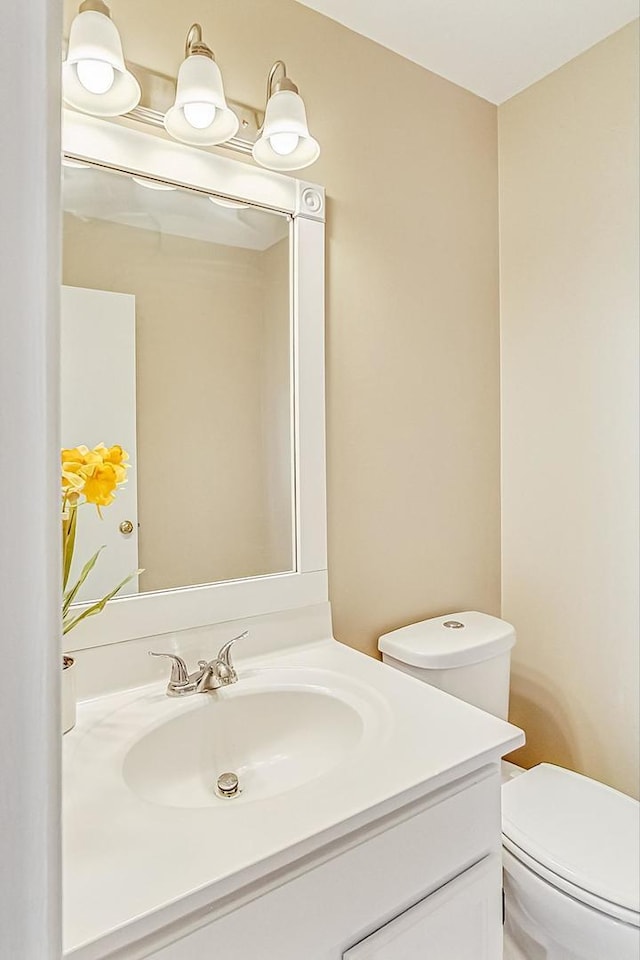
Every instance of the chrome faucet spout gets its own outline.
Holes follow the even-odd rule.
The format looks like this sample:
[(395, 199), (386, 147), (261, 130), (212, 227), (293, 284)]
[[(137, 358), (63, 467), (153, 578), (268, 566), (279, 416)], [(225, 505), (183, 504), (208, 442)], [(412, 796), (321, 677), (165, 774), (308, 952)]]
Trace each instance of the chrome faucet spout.
[(198, 661), (199, 675), (196, 680), (196, 693), (206, 693), (217, 689), (223, 685), (218, 675), (217, 664), (217, 660), (208, 661)]

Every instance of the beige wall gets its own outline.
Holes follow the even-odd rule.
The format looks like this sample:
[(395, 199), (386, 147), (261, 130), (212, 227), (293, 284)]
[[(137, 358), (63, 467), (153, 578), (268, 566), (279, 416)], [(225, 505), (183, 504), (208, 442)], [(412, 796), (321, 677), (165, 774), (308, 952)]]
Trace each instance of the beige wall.
[(637, 21), (502, 106), (499, 110), (502, 322), (503, 454), (503, 611), (519, 630), (514, 659), (512, 719), (527, 729), (528, 745), (515, 756), (528, 766), (544, 759), (562, 763), (638, 795), (638, 221), (638, 26)]
[[(289, 439), (288, 240), (264, 252), (219, 245), (65, 214), (63, 283), (136, 295), (137, 408), (137, 477), (141, 590), (152, 590), (269, 573), (291, 568), (291, 503)], [(117, 438), (94, 438), (94, 442), (117, 442)]]
[[(111, 8), (123, 35), (128, 58), (175, 76), (190, 23), (198, 19), (216, 52), (230, 97), (255, 105), (263, 103), (265, 78), (273, 59), (284, 57), (306, 100), (311, 124), (324, 149), (319, 162), (302, 175), (325, 184), (328, 194), (328, 271), (327, 334), (329, 569), (336, 637), (371, 653), (381, 632), (418, 618), (470, 607), (500, 613), (498, 296), (496, 107), (291, 0), (240, 0), (213, 4), (208, 0), (192, 0), (187, 4), (113, 0)], [(78, 4), (65, 3), (67, 29)]]
[[(176, 3), (112, 1), (130, 60), (176, 75), (188, 24), (199, 19), (217, 53), (230, 97), (260, 106), (266, 72), (276, 56), (285, 58), (305, 97), (313, 130), (324, 148), (319, 162), (302, 175), (326, 184), (328, 195), (327, 372), (330, 590), (337, 638), (373, 654), (379, 633), (418, 618), (469, 607), (500, 614), (500, 555), (497, 108), (290, 0), (191, 1), (188, 10)], [(634, 792), (637, 709), (637, 650), (632, 593), (635, 573), (635, 450), (633, 413), (637, 358), (634, 273), (637, 218), (634, 141), (637, 120), (635, 31), (630, 26), (500, 108), (504, 423), (504, 615), (515, 622), (520, 640), (514, 658), (513, 719), (526, 727), (530, 742), (520, 760), (556, 759)], [(77, 4), (65, 0), (67, 30)]]

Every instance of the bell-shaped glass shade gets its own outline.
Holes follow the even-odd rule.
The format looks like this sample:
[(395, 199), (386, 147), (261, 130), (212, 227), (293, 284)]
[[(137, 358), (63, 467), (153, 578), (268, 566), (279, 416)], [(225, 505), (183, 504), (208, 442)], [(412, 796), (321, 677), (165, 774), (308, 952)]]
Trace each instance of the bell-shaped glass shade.
[(191, 145), (202, 146), (220, 144), (230, 139), (236, 134), (239, 124), (237, 116), (227, 105), (225, 97), (221, 73), (214, 60), (204, 55), (192, 54), (183, 61), (178, 74), (175, 103), (165, 115), (164, 126), (168, 133), (177, 140)]
[(282, 90), (273, 94), (268, 101), (262, 133), (252, 149), (253, 158), (261, 165), (274, 170), (289, 171), (303, 168), (313, 163), (320, 155), (320, 147), (317, 141), (309, 134), (304, 103), (300, 95), (290, 90)]
[(125, 65), (120, 37), (116, 26), (108, 16), (96, 10), (85, 10), (76, 16), (71, 26), (67, 57), (63, 64), (62, 85), (64, 101), (80, 111), (103, 117), (110, 117), (122, 115), (135, 108), (139, 104), (141, 93), (138, 82)]

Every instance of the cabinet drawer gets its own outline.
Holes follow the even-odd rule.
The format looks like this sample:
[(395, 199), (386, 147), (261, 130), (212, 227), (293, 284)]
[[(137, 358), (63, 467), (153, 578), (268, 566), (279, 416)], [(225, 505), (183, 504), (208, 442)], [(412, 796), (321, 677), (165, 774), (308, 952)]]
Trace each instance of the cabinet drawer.
[(500, 924), (497, 919), (501, 910), (500, 891), (496, 886), (492, 858), (488, 857), (422, 900), (377, 931), (344, 953), (343, 960), (494, 960), (500, 956)]

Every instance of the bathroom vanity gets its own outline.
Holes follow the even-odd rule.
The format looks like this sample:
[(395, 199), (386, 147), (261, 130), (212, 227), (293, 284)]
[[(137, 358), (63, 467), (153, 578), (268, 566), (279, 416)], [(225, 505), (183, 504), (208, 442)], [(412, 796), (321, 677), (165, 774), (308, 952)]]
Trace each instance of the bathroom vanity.
[[(114, 692), (123, 652), (87, 651), (83, 686), (104, 693), (80, 705), (77, 726), (64, 740), (66, 955), (74, 960), (156, 957), (160, 960), (191, 960), (213, 953), (238, 960), (412, 960), (423, 956), (425, 943), (437, 960), (495, 960), (501, 956), (501, 899), (500, 756), (523, 743), (520, 730), (331, 640), (329, 606), (175, 635), (170, 645), (191, 661), (208, 654), (238, 626), (251, 631), (236, 659), (239, 681), (228, 688), (184, 699), (167, 697), (165, 680)], [(158, 675), (158, 664), (146, 656), (159, 641), (127, 643), (127, 678), (134, 683)], [(230, 799), (216, 794), (216, 778), (223, 772), (237, 772), (242, 792)]]

